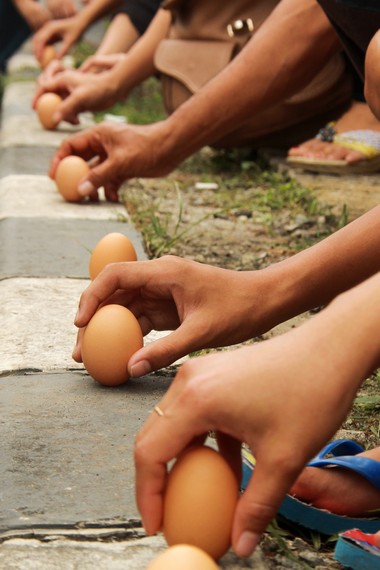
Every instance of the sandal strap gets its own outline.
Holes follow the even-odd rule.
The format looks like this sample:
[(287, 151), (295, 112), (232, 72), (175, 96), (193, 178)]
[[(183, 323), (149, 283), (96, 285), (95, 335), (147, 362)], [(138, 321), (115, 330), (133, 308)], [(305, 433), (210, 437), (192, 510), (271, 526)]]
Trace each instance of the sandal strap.
[(368, 480), (374, 487), (380, 490), (380, 462), (367, 457), (357, 456), (348, 456), (333, 457), (329, 459), (321, 459), (313, 460), (307, 464), (311, 467), (342, 467), (348, 469), (357, 473)]
[(380, 132), (369, 130), (355, 130), (335, 135), (333, 140), (334, 144), (360, 152), (367, 158), (372, 158), (380, 154)]
[(375, 488), (380, 489), (380, 462), (370, 458), (357, 455), (365, 450), (359, 444), (351, 440), (342, 439), (329, 442), (307, 465), (311, 467), (342, 467), (354, 471), (367, 479)]

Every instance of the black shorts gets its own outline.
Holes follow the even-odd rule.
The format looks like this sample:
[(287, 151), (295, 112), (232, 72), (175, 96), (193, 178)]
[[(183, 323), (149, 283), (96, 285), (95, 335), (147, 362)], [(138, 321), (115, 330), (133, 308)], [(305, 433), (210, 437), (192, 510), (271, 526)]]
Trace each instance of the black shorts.
[(123, 13), (128, 15), (132, 23), (141, 36), (145, 32), (156, 13), (161, 3), (161, 0), (123, 0), (123, 3), (115, 10), (114, 14)]
[(380, 0), (317, 0), (325, 12), (338, 34), (344, 48), (353, 65), (362, 79), (364, 78), (364, 68), (365, 56), (368, 45), (374, 35), (380, 28)]

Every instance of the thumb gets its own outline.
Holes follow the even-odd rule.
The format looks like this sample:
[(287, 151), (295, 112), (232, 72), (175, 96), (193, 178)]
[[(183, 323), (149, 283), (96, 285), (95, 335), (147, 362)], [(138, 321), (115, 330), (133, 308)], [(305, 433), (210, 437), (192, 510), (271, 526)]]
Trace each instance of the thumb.
[(78, 187), (78, 191), (81, 195), (85, 197), (90, 195), (94, 193), (94, 191), (112, 182), (114, 187), (117, 188), (121, 185), (115, 183), (114, 171), (112, 168), (110, 159), (106, 159), (105, 161), (92, 168), (91, 169), (88, 175), (81, 183)]
[(131, 377), (139, 377), (159, 369), (170, 365), (180, 358), (187, 355), (195, 348), (191, 340), (195, 336), (189, 333), (188, 327), (181, 325), (179, 328), (165, 337), (155, 341), (136, 352), (130, 359), (128, 365), (128, 370)]
[(235, 514), (232, 536), (232, 545), (237, 555), (245, 558), (253, 552), (266, 528), (276, 515), (277, 511), (287, 492), (301, 469), (293, 472), (286, 467), (283, 471), (280, 464), (274, 461), (263, 460), (257, 462), (248, 486), (239, 501)]
[[(83, 110), (81, 107), (80, 102), (78, 102), (74, 94), (70, 94), (68, 97), (64, 98), (62, 102), (56, 111), (53, 116), (54, 121), (58, 123), (64, 120), (73, 124), (79, 124), (78, 113)], [(52, 85), (54, 84), (52, 91), (57, 92), (59, 95), (61, 92), (61, 79), (58, 77), (57, 79), (52, 81)]]

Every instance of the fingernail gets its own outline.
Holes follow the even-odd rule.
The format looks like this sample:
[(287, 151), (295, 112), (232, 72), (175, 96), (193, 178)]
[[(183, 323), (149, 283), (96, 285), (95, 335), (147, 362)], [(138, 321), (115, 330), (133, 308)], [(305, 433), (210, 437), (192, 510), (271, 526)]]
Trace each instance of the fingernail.
[(78, 191), (82, 196), (86, 196), (90, 194), (95, 189), (93, 185), (90, 181), (85, 181), (78, 186)]
[(238, 541), (236, 549), (236, 554), (241, 557), (248, 557), (255, 549), (260, 539), (260, 535), (253, 533), (249, 531), (244, 531), (241, 535)]
[(129, 371), (130, 377), (135, 378), (143, 376), (151, 372), (151, 366), (149, 362), (145, 360), (143, 360), (133, 365), (132, 365)]
[(76, 323), (79, 317), (80, 313), (80, 309), (78, 309), (74, 319), (74, 324)]

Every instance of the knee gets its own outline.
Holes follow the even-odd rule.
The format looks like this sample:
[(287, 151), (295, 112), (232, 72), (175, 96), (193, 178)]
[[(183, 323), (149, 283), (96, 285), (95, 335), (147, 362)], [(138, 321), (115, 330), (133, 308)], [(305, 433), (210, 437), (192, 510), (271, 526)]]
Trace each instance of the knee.
[(380, 120), (380, 29), (373, 37), (369, 45), (366, 53), (365, 68), (365, 97), (367, 102), (375, 116)]

